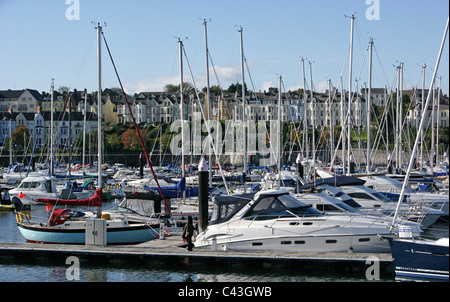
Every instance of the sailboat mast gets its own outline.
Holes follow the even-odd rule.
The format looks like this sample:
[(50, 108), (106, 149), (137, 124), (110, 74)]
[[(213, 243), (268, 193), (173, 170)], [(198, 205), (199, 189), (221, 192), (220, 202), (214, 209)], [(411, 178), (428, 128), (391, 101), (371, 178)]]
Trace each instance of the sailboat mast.
[(304, 111), (303, 130), (303, 153), (303, 158), (307, 158), (308, 149), (307, 146), (308, 139), (307, 138), (307, 103), (306, 86), (305, 69), (304, 62), (304, 58), (302, 58), (302, 63), (303, 83), (303, 93), (304, 107)]
[(312, 116), (312, 153), (313, 157), (312, 162), (312, 170), (314, 183), (315, 183), (316, 177), (316, 167), (315, 156), (316, 152), (315, 139), (315, 100), (313, 95), (313, 91), (312, 70), (312, 63), (310, 60), (309, 64), (310, 76), (310, 84), (311, 96)]
[(399, 164), (399, 168), (401, 171), (402, 165), (402, 149), (403, 151), (402, 142), (402, 133), (403, 109), (402, 103), (403, 95), (403, 63), (400, 63), (400, 82), (399, 101), (399, 144), (398, 148), (399, 160), (398, 166)]
[(53, 161), (53, 150), (54, 146), (53, 137), (53, 118), (54, 98), (54, 79), (52, 79), (51, 90), (51, 102), (50, 121), (50, 164), (49, 173), (51, 176), (54, 172)]
[[(207, 88), (206, 95), (206, 102), (207, 110), (206, 123), (208, 123), (208, 127), (210, 127), (211, 115), (210, 93), (210, 88), (209, 67), (209, 52), (208, 48), (207, 31), (207, 22), (204, 18), (204, 24), (205, 44), (206, 76), (207, 85), (206, 88)], [(209, 172), (209, 183), (212, 184), (212, 159), (211, 144), (212, 143), (208, 144), (208, 152)]]
[(329, 123), (330, 131), (329, 129), (330, 147), (330, 168), (332, 171), (333, 167), (332, 155), (334, 151), (334, 145), (333, 130), (333, 119), (334, 119), (333, 115), (332, 100), (332, 96), (331, 92), (332, 90), (331, 79), (328, 79), (329, 101)]
[(441, 81), (442, 77), (439, 77), (439, 83), (437, 101), (437, 106), (436, 111), (437, 109), (436, 121), (437, 125), (436, 126), (436, 164), (438, 164), (439, 160), (439, 134), (440, 116), (440, 99), (441, 85)]
[(282, 106), (281, 104), (282, 100), (282, 89), (281, 91), (282, 84), (281, 86), (282, 78), (280, 74), (279, 78), (279, 82), (278, 103), (278, 113), (278, 133), (277, 146), (278, 148), (277, 165), (278, 180), (277, 185), (279, 190), (281, 186), (281, 168), (282, 148), (282, 120), (281, 122), (282, 116), (282, 112), (281, 114)]
[(401, 141), (400, 137), (401, 137), (400, 131), (401, 125), (401, 102), (400, 98), (401, 92), (400, 94), (401, 71), (401, 67), (400, 64), (397, 68), (397, 85), (396, 106), (396, 121), (395, 128), (396, 126), (395, 145), (395, 159), (396, 163), (395, 167), (398, 172), (401, 166), (400, 160), (401, 146)]
[(345, 112), (344, 106), (345, 106), (344, 102), (345, 98), (343, 86), (342, 76), (340, 76), (340, 80), (341, 100), (340, 104), (341, 118), (341, 131), (342, 155), (341, 154), (342, 160), (342, 165), (343, 173), (345, 173), (346, 169), (345, 165), (346, 161), (345, 152), (346, 145), (345, 140), (345, 127), (344, 110)]
[[(349, 91), (348, 95), (349, 95), (348, 107), (347, 128), (348, 147), (347, 152), (347, 161), (350, 165), (351, 159), (351, 126), (351, 114), (352, 92), (352, 75), (353, 53), (353, 36), (354, 20), (355, 18), (353, 14), (351, 17), (351, 28), (350, 43), (349, 76)], [(349, 170), (348, 168), (346, 176), (350, 176), (350, 168)]]
[(83, 175), (85, 172), (85, 148), (86, 140), (85, 136), (86, 132), (86, 124), (87, 106), (87, 89), (84, 90), (85, 96), (84, 105), (83, 124), (83, 148), (82, 165), (82, 169)]
[[(101, 96), (102, 98), (101, 75), (101, 34), (102, 28), (98, 22), (97, 31), (97, 45), (98, 79), (98, 91), (97, 95), (98, 109), (98, 187), (102, 189), (102, 103)], [(101, 208), (98, 207), (97, 216), (99, 219), (101, 216)]]
[(183, 73), (183, 62), (182, 58), (183, 50), (183, 45), (182, 40), (178, 39), (179, 46), (180, 66), (180, 112), (181, 128), (182, 140), (181, 157), (182, 167), (181, 165), (182, 173), (182, 177), (185, 177), (185, 156), (184, 152), (185, 148), (184, 135), (185, 134), (184, 127), (184, 94)]
[(430, 158), (430, 167), (433, 174), (434, 170), (433, 172), (434, 163), (435, 143), (435, 104), (436, 100), (435, 95), (436, 85), (434, 85), (433, 88), (432, 93), (432, 97), (433, 101), (432, 102), (431, 121), (431, 139)]
[[(424, 110), (425, 96), (425, 72), (426, 64), (423, 64), (422, 69), (422, 74), (423, 72), (422, 79), (422, 95), (421, 110), (421, 114)], [(423, 144), (424, 143), (420, 144), (420, 170), (423, 171)], [(423, 142), (423, 129), (421, 128), (419, 128), (420, 134), (420, 141)]]
[(369, 174), (371, 170), (371, 164), (370, 160), (371, 150), (370, 133), (371, 115), (371, 95), (372, 73), (372, 54), (373, 40), (371, 37), (369, 44), (369, 60), (368, 89), (368, 93), (366, 103), (367, 101), (367, 115), (366, 113), (367, 119), (367, 153), (366, 168), (366, 172)]
[(240, 33), (240, 37), (241, 59), (241, 69), (242, 87), (243, 113), (242, 111), (243, 133), (243, 139), (244, 149), (243, 153), (244, 169), (244, 183), (248, 171), (247, 162), (247, 137), (246, 116), (246, 99), (245, 92), (244, 71), (244, 60), (243, 39), (243, 29), (241, 26), (238, 32)]

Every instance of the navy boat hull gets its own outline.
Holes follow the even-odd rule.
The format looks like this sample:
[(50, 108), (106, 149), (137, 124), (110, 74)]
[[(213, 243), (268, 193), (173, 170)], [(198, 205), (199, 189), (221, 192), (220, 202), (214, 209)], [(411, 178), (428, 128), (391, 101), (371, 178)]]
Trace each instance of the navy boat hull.
[(435, 241), (429, 241), (419, 240), (415, 241), (410, 239), (392, 239), (390, 242), (391, 253), (392, 253), (396, 276), (402, 278), (402, 277), (414, 279), (414, 278), (421, 279), (449, 280), (449, 246), (438, 245)]

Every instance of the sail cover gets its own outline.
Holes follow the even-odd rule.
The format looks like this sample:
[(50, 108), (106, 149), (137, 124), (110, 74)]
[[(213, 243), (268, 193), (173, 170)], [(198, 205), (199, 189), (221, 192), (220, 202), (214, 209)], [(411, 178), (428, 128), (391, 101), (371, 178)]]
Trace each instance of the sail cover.
[(42, 198), (38, 198), (37, 197), (36, 202), (38, 202), (57, 205), (65, 205), (80, 206), (84, 206), (101, 207), (102, 205), (102, 188), (98, 188), (93, 196), (87, 199), (58, 199)]

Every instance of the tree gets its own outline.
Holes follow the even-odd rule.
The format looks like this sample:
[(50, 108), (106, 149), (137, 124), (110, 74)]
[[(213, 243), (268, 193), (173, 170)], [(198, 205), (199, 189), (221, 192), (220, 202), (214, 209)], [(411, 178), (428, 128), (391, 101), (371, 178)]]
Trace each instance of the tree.
[[(168, 84), (164, 86), (164, 91), (167, 93), (179, 93), (180, 91), (180, 85), (179, 85)], [(191, 83), (187, 82), (183, 82), (183, 87), (184, 93), (191, 94), (195, 93), (195, 89), (193, 85)]]
[(123, 143), (121, 137), (121, 135), (117, 133), (113, 133), (105, 135), (106, 146), (107, 150), (121, 150), (123, 147)]
[[(136, 129), (127, 129), (121, 136), (121, 140), (123, 144), (124, 148), (131, 150), (142, 150), (142, 146), (141, 146), (139, 138), (135, 130)], [(140, 134), (143, 141), (147, 148), (148, 131), (144, 129), (140, 129)]]
[[(232, 84), (228, 87), (227, 92), (230, 93), (235, 93), (237, 91), (238, 93), (242, 92), (242, 85), (238, 83), (235, 84), (237, 85), (233, 84)], [(244, 84), (245, 92), (248, 92), (246, 83)]]
[(179, 90), (179, 84), (178, 86), (170, 84), (168, 84), (164, 86), (164, 91), (167, 93), (177, 93)]
[(61, 86), (58, 88), (58, 92), (63, 95), (68, 93), (70, 90), (71, 89), (67, 86)]
[(18, 126), (12, 134), (13, 143), (13, 147), (15, 145), (24, 145), (25, 139), (29, 137), (30, 137), (28, 128), (27, 127), (20, 125), (22, 126)]
[[(210, 87), (210, 93), (215, 94), (213, 95), (218, 95), (222, 91), (221, 87), (217, 85), (214, 85)], [(207, 91), (207, 87), (204, 87), (202, 90), (202, 92), (206, 93)]]

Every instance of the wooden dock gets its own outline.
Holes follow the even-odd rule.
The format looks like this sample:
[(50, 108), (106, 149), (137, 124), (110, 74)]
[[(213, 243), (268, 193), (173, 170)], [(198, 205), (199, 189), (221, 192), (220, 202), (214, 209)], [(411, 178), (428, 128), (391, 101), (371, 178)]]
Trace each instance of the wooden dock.
[(158, 239), (138, 245), (104, 246), (71, 245), (24, 243), (0, 243), (0, 261), (24, 261), (36, 263), (59, 263), (63, 265), (69, 256), (77, 256), (81, 261), (96, 264), (107, 263), (117, 265), (175, 265), (185, 267), (203, 268), (250, 269), (283, 269), (299, 271), (316, 270), (351, 272), (364, 272), (377, 261), (381, 273), (394, 274), (392, 257), (390, 253), (312, 253), (298, 252), (294, 253), (267, 251), (246, 251), (194, 249), (193, 251), (188, 251), (182, 246), (183, 242), (179, 233), (173, 233), (163, 240)]

